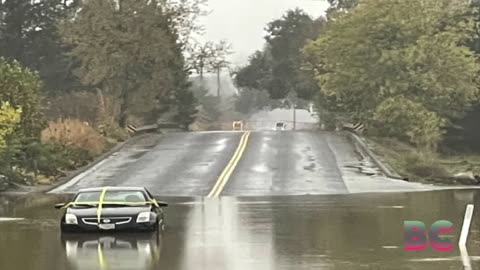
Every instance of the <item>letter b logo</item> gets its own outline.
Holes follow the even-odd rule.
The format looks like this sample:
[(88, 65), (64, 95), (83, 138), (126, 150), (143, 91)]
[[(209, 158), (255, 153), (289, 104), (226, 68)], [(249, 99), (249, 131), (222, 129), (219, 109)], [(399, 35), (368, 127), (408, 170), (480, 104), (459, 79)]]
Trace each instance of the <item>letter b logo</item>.
[(437, 250), (442, 251), (447, 251), (452, 249), (453, 245), (449, 240), (440, 238), (440, 234), (444, 233), (448, 233), (452, 231), (453, 227), (453, 223), (449, 221), (445, 220), (439, 220), (432, 224), (428, 233), (428, 240), (427, 237), (427, 233), (425, 223), (418, 221), (404, 221), (404, 250), (424, 250), (427, 246), (427, 241), (429, 242), (431, 247)]

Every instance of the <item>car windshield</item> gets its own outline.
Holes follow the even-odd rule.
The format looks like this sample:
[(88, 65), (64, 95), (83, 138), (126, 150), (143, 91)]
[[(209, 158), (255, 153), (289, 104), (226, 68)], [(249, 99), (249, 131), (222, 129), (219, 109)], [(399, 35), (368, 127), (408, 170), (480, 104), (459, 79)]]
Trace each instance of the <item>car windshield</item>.
[[(137, 203), (146, 202), (146, 198), (143, 192), (139, 191), (106, 191), (103, 201), (107, 203), (109, 202), (120, 203)], [(87, 203), (98, 202), (100, 201), (101, 191), (94, 191), (92, 192), (85, 192), (79, 193), (75, 201), (77, 203)]]
[(283, 127), (284, 123), (277, 123), (276, 126), (279, 127)]

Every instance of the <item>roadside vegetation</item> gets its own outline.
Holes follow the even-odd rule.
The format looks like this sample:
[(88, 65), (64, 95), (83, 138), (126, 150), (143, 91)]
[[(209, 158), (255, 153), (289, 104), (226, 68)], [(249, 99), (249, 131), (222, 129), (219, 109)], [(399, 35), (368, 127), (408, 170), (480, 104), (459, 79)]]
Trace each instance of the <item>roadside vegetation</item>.
[(424, 180), (454, 182), (454, 174), (464, 173), (463, 177), (473, 178), (479, 171), (479, 164), (475, 162), (480, 155), (480, 117), (479, 65), (480, 42), (478, 24), (480, 17), (478, 1), (446, 0), (403, 1), (393, 0), (330, 0), (331, 6), (325, 17), (314, 19), (301, 10), (292, 10), (266, 27), (268, 33), (264, 49), (252, 55), (248, 65), (238, 71), (236, 80), (242, 92), (239, 104), (250, 98), (252, 90), (267, 91), (272, 98), (287, 99), (293, 95), (315, 102), (323, 124), (328, 128), (333, 129), (346, 123), (364, 123), (367, 129), (364, 135), (370, 137), (376, 151), (401, 174), (413, 180)]
[(200, 103), (195, 96), (189, 76), (193, 71), (204, 70), (219, 72), (226, 64), (225, 57), (229, 54), (226, 42), (208, 43), (211, 48), (207, 56), (197, 49), (198, 43), (192, 38), (202, 36), (202, 26), (198, 24), (198, 19), (205, 14), (206, 0), (152, 0), (91, 0), (87, 1), (43, 0), (38, 1), (22, 0), (0, 0), (0, 176), (2, 190), (6, 187), (5, 182), (32, 185), (40, 183), (49, 184), (71, 171), (85, 165), (129, 137), (125, 127), (129, 125), (139, 126), (156, 123), (159, 119), (177, 123), (186, 128), (196, 120)]

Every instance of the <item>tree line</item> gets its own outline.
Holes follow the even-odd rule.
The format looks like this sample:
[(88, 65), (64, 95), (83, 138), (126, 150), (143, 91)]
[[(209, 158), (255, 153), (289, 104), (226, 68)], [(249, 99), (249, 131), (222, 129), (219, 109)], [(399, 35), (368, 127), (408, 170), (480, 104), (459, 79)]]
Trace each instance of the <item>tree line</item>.
[(266, 26), (265, 48), (252, 55), (248, 65), (238, 71), (237, 83), (245, 93), (248, 89), (267, 90), (273, 98), (285, 98), (292, 92), (299, 96), (316, 102), (323, 122), (332, 125), (339, 122), (364, 122), (373, 134), (397, 138), (415, 145), (420, 148), (435, 151), (447, 133), (454, 129), (466, 116), (479, 108), (479, 59), (480, 47), (478, 23), (480, 19), (478, 1), (444, 0), (403, 1), (398, 0), (330, 0), (331, 6), (324, 17), (313, 19), (301, 10), (293, 10)]
[[(76, 142), (65, 140), (66, 135), (73, 137), (74, 126), (63, 126), (64, 134), (58, 134), (59, 125), (47, 122), (62, 118), (76, 118), (81, 121), (64, 122), (65, 125), (80, 125), (79, 131), (91, 130), (92, 136), (87, 144), (104, 142), (96, 133), (100, 132), (108, 137), (124, 139), (126, 133), (122, 129), (129, 123), (152, 123), (163, 117), (187, 127), (196, 119), (198, 102), (194, 95), (189, 77), (193, 70), (203, 73), (203, 67), (198, 64), (200, 58), (209, 66), (221, 67), (226, 57), (226, 43), (206, 43), (211, 47), (207, 56), (192, 48), (200, 46), (192, 37), (202, 35), (203, 28), (197, 20), (205, 14), (206, 0), (0, 0), (0, 173), (22, 178), (29, 172), (55, 174), (55, 167), (71, 169), (84, 164), (89, 150)], [(49, 136), (56, 137), (52, 141)]]

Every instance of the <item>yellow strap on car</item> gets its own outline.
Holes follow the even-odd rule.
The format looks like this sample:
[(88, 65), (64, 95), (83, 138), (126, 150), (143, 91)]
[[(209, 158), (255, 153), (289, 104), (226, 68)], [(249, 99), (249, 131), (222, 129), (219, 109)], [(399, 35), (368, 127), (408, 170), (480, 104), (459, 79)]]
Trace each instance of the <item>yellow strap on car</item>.
[(97, 212), (97, 220), (98, 224), (100, 224), (101, 214), (102, 214), (103, 206), (104, 204), (115, 205), (124, 205), (135, 206), (139, 205), (152, 204), (159, 208), (160, 208), (158, 202), (154, 199), (152, 199), (146, 202), (113, 202), (105, 201), (105, 196), (108, 188), (104, 187), (101, 192), (99, 199), (99, 201), (83, 202), (71, 202), (61, 208), (67, 208), (71, 206), (80, 205), (98, 205)]
[(158, 208), (160, 208), (157, 201), (155, 200), (157, 199), (153, 199), (149, 201), (151, 202), (149, 203), (151, 203), (157, 207)]
[[(107, 201), (103, 201), (103, 204), (114, 205), (122, 205), (135, 206), (139, 205), (152, 204), (157, 205), (159, 204), (155, 201), (139, 202), (117, 202), (119, 201), (113, 202)], [(82, 205), (97, 205), (101, 202), (99, 201), (87, 201), (83, 202), (72, 202), (68, 204), (61, 208), (67, 208), (71, 206)]]
[(106, 186), (105, 188), (103, 188), (99, 198), (99, 201), (97, 211), (97, 221), (99, 225), (100, 223), (100, 222), (102, 210), (103, 205), (105, 196), (107, 190)]

